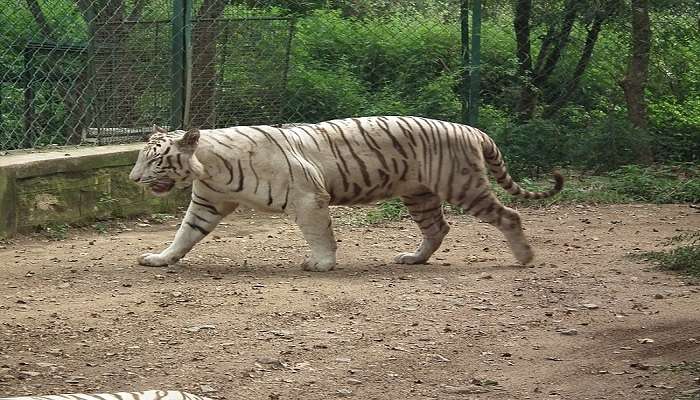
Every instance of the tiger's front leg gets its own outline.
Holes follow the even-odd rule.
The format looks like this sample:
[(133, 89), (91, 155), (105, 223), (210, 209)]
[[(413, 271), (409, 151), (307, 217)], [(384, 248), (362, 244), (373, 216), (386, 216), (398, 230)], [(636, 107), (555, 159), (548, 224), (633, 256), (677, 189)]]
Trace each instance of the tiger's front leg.
[(170, 246), (158, 254), (148, 253), (142, 255), (137, 259), (140, 265), (156, 267), (170, 265), (175, 263), (187, 254), (194, 246), (197, 243), (211, 232), (225, 216), (235, 210), (238, 204), (234, 203), (213, 204), (193, 193), (191, 202), (173, 241)]
[(322, 272), (332, 270), (336, 264), (336, 253), (337, 245), (335, 240), (328, 206), (330, 197), (326, 194), (314, 193), (316, 194), (310, 194), (297, 201), (294, 208), (295, 216), (295, 221), (298, 225), (311, 250), (311, 256), (304, 261), (301, 266), (305, 270)]

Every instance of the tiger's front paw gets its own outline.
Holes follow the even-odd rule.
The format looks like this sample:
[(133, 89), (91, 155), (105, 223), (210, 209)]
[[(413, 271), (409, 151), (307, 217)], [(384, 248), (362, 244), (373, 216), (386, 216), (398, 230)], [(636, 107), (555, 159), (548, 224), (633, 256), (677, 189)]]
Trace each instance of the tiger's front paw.
[(336, 264), (335, 260), (316, 260), (312, 258), (307, 258), (301, 265), (302, 269), (307, 271), (324, 272), (332, 270)]
[(394, 258), (394, 262), (398, 264), (424, 264), (427, 262), (427, 258), (419, 255), (416, 253), (407, 252), (399, 254)]
[(145, 253), (138, 257), (138, 262), (140, 265), (147, 266), (156, 267), (165, 266), (173, 263), (164, 257), (159, 254)]

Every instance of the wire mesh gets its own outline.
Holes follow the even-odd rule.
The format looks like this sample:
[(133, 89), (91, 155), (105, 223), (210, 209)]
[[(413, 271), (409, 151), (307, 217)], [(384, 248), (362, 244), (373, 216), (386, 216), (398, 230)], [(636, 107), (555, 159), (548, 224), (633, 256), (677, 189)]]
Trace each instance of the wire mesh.
[[(562, 153), (574, 141), (592, 140), (604, 150), (632, 147), (633, 130), (624, 127), (628, 105), (621, 83), (627, 77), (631, 50), (631, 0), (596, 1), (592, 0), (502, 0), (483, 2), (480, 15), (473, 13), (474, 0), (369, 1), (245, 0), (9, 0), (0, 7), (0, 150), (54, 145), (133, 141), (141, 138), (153, 123), (171, 127), (192, 126), (206, 128), (247, 124), (308, 123), (336, 117), (385, 114), (419, 115), (463, 122), (470, 74), (480, 90), (472, 94), (472, 103), (479, 101), (479, 127), (502, 137), (503, 141), (522, 147), (524, 156), (542, 149)], [(698, 42), (697, 3), (693, 0), (650, 3), (651, 53), (646, 86), (650, 130), (655, 130), (665, 153), (692, 153), (700, 119), (700, 46)], [(481, 18), (480, 65), (468, 65), (466, 51), (475, 44), (465, 30)], [(519, 137), (516, 129), (531, 130), (533, 122), (541, 134)], [(551, 147), (538, 139), (556, 138)], [(672, 147), (667, 139), (680, 132)], [(552, 160), (563, 155), (551, 153)]]

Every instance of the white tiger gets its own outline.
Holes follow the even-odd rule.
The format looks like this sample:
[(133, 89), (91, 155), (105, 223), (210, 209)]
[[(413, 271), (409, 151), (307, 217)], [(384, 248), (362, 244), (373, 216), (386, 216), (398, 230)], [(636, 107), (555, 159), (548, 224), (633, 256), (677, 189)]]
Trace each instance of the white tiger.
[(36, 396), (6, 397), (0, 399), (1, 400), (211, 400), (211, 399), (180, 391), (149, 390), (140, 392), (120, 392), (110, 393), (88, 394), (77, 393), (71, 394), (46, 395)]
[(285, 127), (263, 126), (242, 126), (223, 129), (178, 131), (169, 132), (154, 126), (154, 132), (140, 153), (130, 176), (132, 180), (149, 188), (155, 195), (164, 195), (176, 187), (193, 186), (191, 203), (172, 244), (160, 253), (142, 255), (138, 260), (141, 265), (160, 266), (176, 263), (199, 241), (211, 232), (223, 218), (242, 204), (260, 210), (284, 212), (293, 216), (311, 249), (311, 256), (302, 263), (303, 269), (326, 272), (336, 266), (336, 247), (328, 205), (366, 203), (399, 196), (422, 232), (423, 239), (416, 251), (399, 254), (394, 261), (409, 264), (425, 263), (440, 245), (449, 228), (443, 217), (442, 202), (446, 201), (493, 225), (504, 233), (517, 260), (524, 264), (533, 260), (533, 253), (522, 230), (520, 216), (516, 211), (503, 206), (490, 190), (487, 169), (507, 192), (520, 197), (540, 199), (554, 195), (563, 188), (563, 177), (555, 172), (555, 186), (549, 191), (535, 193), (523, 190), (508, 174), (500, 152), (493, 140), (480, 130), (465, 125), (417, 117), (386, 116), (343, 119)]

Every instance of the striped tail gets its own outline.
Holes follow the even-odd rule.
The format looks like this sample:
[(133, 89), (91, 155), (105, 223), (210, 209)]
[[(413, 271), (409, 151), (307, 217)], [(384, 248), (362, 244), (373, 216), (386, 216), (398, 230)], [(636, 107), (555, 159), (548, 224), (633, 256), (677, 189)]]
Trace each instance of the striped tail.
[(496, 180), (498, 184), (506, 190), (510, 195), (528, 199), (542, 199), (550, 197), (558, 193), (562, 190), (564, 182), (563, 176), (557, 171), (553, 172), (555, 183), (553, 188), (547, 191), (539, 192), (534, 192), (525, 190), (509, 175), (500, 151), (493, 140), (485, 134), (483, 134), (482, 149), (485, 160), (489, 170)]

